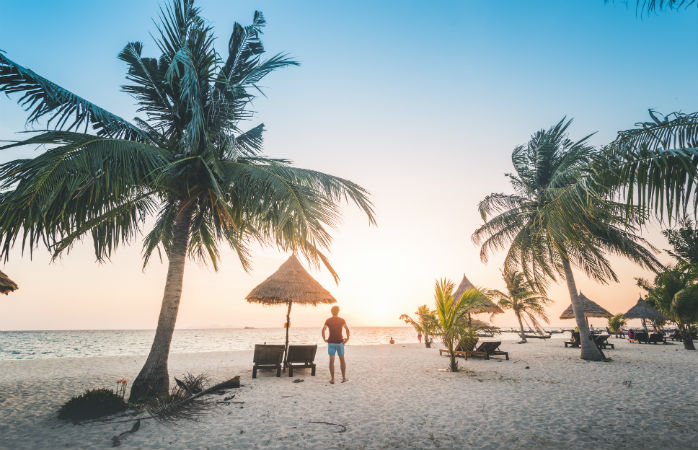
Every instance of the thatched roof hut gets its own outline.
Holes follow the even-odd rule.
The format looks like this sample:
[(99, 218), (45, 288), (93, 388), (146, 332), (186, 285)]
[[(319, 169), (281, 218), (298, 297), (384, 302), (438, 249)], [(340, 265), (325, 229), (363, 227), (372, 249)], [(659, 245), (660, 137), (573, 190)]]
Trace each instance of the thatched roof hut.
[[(278, 270), (251, 291), (246, 298), (249, 303), (261, 303), (267, 305), (287, 304), (287, 313), (285, 327), (286, 333), (285, 347), (287, 356), (288, 350), (291, 306), (295, 303), (316, 305), (321, 303), (328, 304), (335, 303), (336, 299), (313, 278), (303, 267), (295, 255), (291, 255), (286, 262), (281, 265)], [(283, 362), (286, 367), (286, 355)]]
[(7, 295), (10, 292), (14, 291), (18, 289), (18, 285), (7, 276), (4, 272), (0, 271), (0, 293)]
[[(579, 298), (582, 304), (583, 311), (585, 317), (602, 317), (609, 318), (613, 316), (612, 314), (602, 307), (596, 303), (585, 296), (580, 292), (579, 294)], [(575, 318), (573, 310), (571, 303), (568, 308), (564, 310), (559, 319), (571, 319)]]
[[(488, 313), (492, 314), (496, 314), (503, 313), (503, 310), (493, 302), (488, 300), (488, 304), (482, 307), (472, 311), (473, 314)], [(465, 292), (467, 290), (476, 288), (468, 279), (464, 274), (462, 281), (458, 286), (454, 293), (454, 298), (459, 299)]]
[(647, 302), (641, 298), (640, 298), (634, 306), (623, 315), (623, 318), (628, 319), (638, 319), (661, 320), (667, 320), (667, 317), (659, 312)]
[(278, 270), (251, 291), (245, 299), (249, 302), (255, 302), (269, 305), (295, 303), (316, 305), (320, 303), (328, 304), (335, 303), (336, 299), (313, 278), (303, 267), (295, 255), (291, 255), (286, 262), (281, 265)]

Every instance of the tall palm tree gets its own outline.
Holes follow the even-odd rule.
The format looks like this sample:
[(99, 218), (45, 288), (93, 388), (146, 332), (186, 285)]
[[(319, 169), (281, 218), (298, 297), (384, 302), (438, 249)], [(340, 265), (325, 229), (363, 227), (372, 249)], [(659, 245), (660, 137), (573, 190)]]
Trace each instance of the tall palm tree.
[(479, 211), (485, 223), (474, 232), (472, 240), (481, 247), (481, 258), (485, 262), (492, 251), (508, 247), (504, 265), (506, 271), (519, 268), (536, 289), (543, 292), (548, 282), (562, 275), (566, 280), (581, 339), (581, 358), (588, 360), (601, 360), (604, 356), (591, 340), (581, 306), (572, 269), (573, 265), (581, 269), (591, 278), (601, 282), (617, 281), (617, 277), (606, 256), (607, 252), (622, 255), (642, 265), (653, 269), (661, 266), (648, 248), (649, 244), (635, 234), (646, 216), (644, 209), (630, 208), (636, 222), (626, 222), (623, 212), (627, 211), (627, 205), (609, 200), (609, 189), (603, 190), (597, 186), (595, 191), (582, 191), (583, 195), (569, 195), (570, 190), (578, 189), (578, 180), (586, 175), (597, 151), (587, 143), (589, 135), (575, 142), (567, 138), (567, 130), (571, 122), (564, 119), (551, 128), (534, 133), (527, 144), (514, 149), (512, 156), (515, 173), (508, 175), (516, 194), (490, 194), (479, 203)]
[(315, 265), (323, 263), (337, 280), (337, 275), (323, 253), (332, 241), (328, 228), (336, 226), (341, 201), (353, 201), (375, 223), (368, 192), (351, 181), (311, 170), (292, 167), (291, 162), (262, 156), (263, 124), (243, 131), (243, 122), (253, 117), (251, 106), (261, 81), (269, 72), (298, 63), (282, 53), (263, 60), (264, 48), (260, 38), (265, 21), (261, 12), (255, 12), (252, 24), (244, 27), (236, 22), (224, 56), (215, 51), (213, 31), (190, 0), (173, 0), (162, 12), (154, 40), (161, 55), (156, 58), (142, 56), (143, 43), (129, 42), (118, 57), (129, 66), (123, 91), (133, 95), (145, 117), (129, 122), (86, 100), (0, 54), (0, 92), (20, 95), (19, 102), (29, 113), (29, 123), (46, 118), (49, 129), (27, 139), (7, 146), (44, 145), (51, 147), (35, 158), (11, 161), (0, 166), (0, 254), (6, 258), (16, 240), (30, 251), (42, 243), (53, 252), (54, 259), (87, 235), (91, 235), (97, 260), (105, 261), (118, 246), (134, 242), (148, 217), (157, 214), (153, 228), (144, 236), (144, 266), (154, 252), (166, 254), (169, 264), (157, 329), (148, 358), (132, 386), (130, 401), (168, 394), (168, 355), (181, 295), (186, 257), (207, 261), (217, 270), (220, 244), (227, 243), (236, 251), (244, 270), (250, 266), (249, 245), (255, 242), (302, 254)]
[(435, 287), (435, 296), (436, 318), (434, 333), (440, 336), (448, 350), (450, 359), (450, 371), (455, 372), (459, 371), (455, 353), (456, 348), (466, 335), (474, 331), (471, 323), (470, 312), (489, 305), (489, 300), (483, 291), (476, 289), (467, 289), (459, 299), (454, 297), (455, 284), (447, 279), (436, 280)]
[(490, 290), (491, 295), (498, 299), (498, 304), (503, 310), (511, 309), (516, 316), (520, 327), (521, 343), (526, 343), (527, 341), (523, 324), (524, 317), (527, 317), (530, 322), (537, 328), (541, 328), (537, 318), (539, 318), (547, 323), (549, 320), (545, 312), (545, 305), (551, 302), (544, 292), (538, 292), (532, 284), (527, 280), (522, 272), (510, 269), (503, 269), (502, 276), (505, 282), (507, 291), (506, 293), (496, 290)]

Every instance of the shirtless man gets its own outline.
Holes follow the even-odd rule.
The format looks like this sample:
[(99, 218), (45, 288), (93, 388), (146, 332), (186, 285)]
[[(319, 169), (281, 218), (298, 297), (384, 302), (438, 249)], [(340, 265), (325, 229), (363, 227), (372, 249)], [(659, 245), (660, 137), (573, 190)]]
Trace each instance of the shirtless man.
[[(331, 308), (332, 317), (327, 319), (322, 329), (322, 336), (324, 341), (328, 343), (329, 366), (331, 377), (330, 384), (334, 384), (334, 370), (335, 354), (338, 354), (340, 361), (340, 367), (342, 375), (342, 382), (349, 381), (346, 377), (346, 365), (344, 355), (345, 352), (344, 345), (349, 340), (350, 332), (346, 324), (345, 320), (338, 316), (339, 310), (338, 305)], [(341, 337), (343, 329), (346, 330), (346, 338)], [(326, 338), (326, 330), (329, 330), (329, 336)]]

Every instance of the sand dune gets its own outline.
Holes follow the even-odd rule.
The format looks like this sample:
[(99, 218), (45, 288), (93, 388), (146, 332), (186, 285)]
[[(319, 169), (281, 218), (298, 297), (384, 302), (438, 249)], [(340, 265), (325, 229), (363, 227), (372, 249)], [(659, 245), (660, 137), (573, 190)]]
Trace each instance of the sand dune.
[[(511, 361), (461, 360), (462, 373), (446, 373), (447, 358), (417, 345), (347, 346), (350, 383), (329, 385), (325, 349), (320, 350), (318, 376), (311, 377), (309, 371), (297, 371), (302, 383), (294, 383), (287, 377), (276, 378), (271, 372), (263, 372), (258, 379), (251, 379), (251, 352), (224, 352), (172, 355), (170, 375), (205, 371), (216, 381), (240, 374), (244, 386), (235, 392), (235, 403), (215, 405), (194, 421), (181, 421), (175, 424), (144, 420), (140, 430), (124, 439), (121, 448), (146, 449), (164, 448), (191, 449), (260, 448), (492, 448), (542, 449), (568, 447), (578, 449), (694, 449), (698, 440), (698, 394), (696, 373), (698, 352), (685, 352), (681, 345), (662, 346), (634, 345), (612, 338), (617, 348), (606, 353), (613, 361), (596, 364), (579, 360), (577, 349), (563, 349), (561, 340), (518, 345), (507, 341), (501, 347), (510, 352)], [(134, 378), (143, 361), (142, 356), (0, 362), (0, 449), (111, 448), (111, 437), (130, 428), (132, 422), (71, 425), (54, 418), (60, 403), (86, 388), (113, 386), (119, 377)], [(341, 426), (312, 422), (331, 422)]]

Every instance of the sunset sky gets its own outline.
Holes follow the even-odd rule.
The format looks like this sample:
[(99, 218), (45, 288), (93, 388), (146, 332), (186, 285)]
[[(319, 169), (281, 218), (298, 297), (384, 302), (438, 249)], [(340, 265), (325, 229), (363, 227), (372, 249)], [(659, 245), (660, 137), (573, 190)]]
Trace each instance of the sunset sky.
[[(294, 160), (295, 164), (351, 179), (371, 191), (379, 225), (370, 228), (365, 217), (350, 205), (344, 209), (344, 221), (335, 232), (330, 258), (342, 281), (336, 286), (326, 269), (311, 272), (337, 299), (350, 326), (399, 325), (398, 316), (433, 302), (433, 280), (444, 276), (459, 282), (464, 273), (478, 286), (503, 289), (500, 276), (501, 252), (484, 265), (469, 236), (481, 222), (475, 206), (487, 193), (511, 191), (504, 174), (512, 170), (510, 153), (536, 130), (549, 127), (564, 116), (575, 118), (570, 134), (574, 139), (596, 131), (591, 143), (599, 146), (614, 139), (616, 132), (648, 118), (647, 110), (693, 112), (697, 106), (698, 40), (698, 9), (639, 16), (631, 4), (598, 0), (533, 1), (360, 1), (346, 2), (226, 1), (200, 0), (203, 14), (214, 26), (222, 53), (235, 21), (248, 25), (256, 8), (263, 11), (268, 22), (263, 41), (269, 53), (288, 52), (303, 65), (277, 72), (264, 82), (266, 96), (254, 103), (259, 116), (249, 126), (266, 123), (265, 154)], [(119, 91), (127, 68), (115, 57), (128, 41), (144, 41), (146, 56), (159, 55), (150, 35), (159, 2), (127, 0), (118, 2), (13, 0), (4, 2), (0, 25), (0, 49), (11, 59), (126, 119), (137, 115), (131, 97)], [(54, 264), (42, 248), (31, 258), (17, 249), (1, 268), (21, 286), (18, 291), (0, 299), (0, 329), (98, 329), (155, 327), (165, 280), (166, 265), (155, 260), (142, 272), (141, 241), (118, 250), (110, 263), (96, 264), (89, 239)], [(254, 249), (254, 270), (245, 274), (232, 251), (225, 251), (219, 272), (193, 262), (186, 269), (178, 327), (281, 327), (284, 308), (246, 304), (244, 296), (289, 257), (273, 248)], [(633, 278), (650, 274), (622, 259), (613, 259), (621, 282), (602, 286), (577, 273), (579, 289), (613, 313), (625, 312), (641, 293)], [(27, 116), (14, 100), (0, 97), (0, 140), (18, 139)], [(550, 296), (556, 300), (549, 310), (553, 325), (571, 326), (573, 322), (556, 319), (570, 301), (565, 285), (551, 285)], [(321, 326), (329, 307), (294, 309), (292, 326)], [(659, 249), (668, 248), (655, 223), (645, 233)], [(1, 152), (1, 162), (36, 154), (35, 149)], [(515, 325), (512, 314), (495, 318), (497, 326)]]

